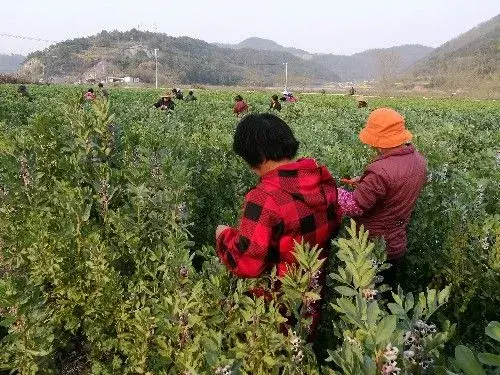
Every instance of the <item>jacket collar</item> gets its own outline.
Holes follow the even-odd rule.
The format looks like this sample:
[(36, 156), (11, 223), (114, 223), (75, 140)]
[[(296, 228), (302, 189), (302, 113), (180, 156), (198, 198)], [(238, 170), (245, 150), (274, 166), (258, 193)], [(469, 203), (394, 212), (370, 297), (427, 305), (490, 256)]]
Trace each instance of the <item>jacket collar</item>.
[(279, 174), (279, 171), (292, 171), (306, 169), (316, 169), (319, 167), (315, 159), (309, 158), (302, 158), (284, 165), (278, 167), (270, 171), (263, 175), (260, 179), (261, 181), (266, 179), (271, 178)]
[(412, 144), (407, 144), (400, 148), (393, 151), (389, 153), (383, 154), (377, 156), (374, 161), (377, 161), (385, 159), (394, 156), (399, 156), (411, 154), (415, 152), (415, 146)]

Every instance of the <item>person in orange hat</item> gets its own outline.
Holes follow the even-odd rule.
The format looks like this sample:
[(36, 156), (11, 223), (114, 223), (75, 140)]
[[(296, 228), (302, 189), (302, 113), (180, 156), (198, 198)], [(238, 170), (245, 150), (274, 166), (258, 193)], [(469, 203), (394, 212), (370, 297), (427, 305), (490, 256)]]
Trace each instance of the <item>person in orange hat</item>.
[(383, 238), (386, 243), (387, 259), (393, 266), (383, 274), (386, 283), (395, 288), (396, 286), (398, 270), (407, 249), (407, 236), (406, 229), (416, 202), (427, 179), (427, 164), (425, 159), (410, 142), (413, 136), (405, 127), (405, 119), (395, 110), (388, 108), (380, 108), (372, 112), (369, 116), (365, 126), (359, 134), (360, 141), (370, 146), (377, 151), (377, 156), (373, 162), (367, 166), (362, 176), (354, 179), (341, 181), (355, 187), (354, 192), (339, 188), (339, 203), (345, 216), (351, 216), (368, 230), (371, 238), (378, 237)]

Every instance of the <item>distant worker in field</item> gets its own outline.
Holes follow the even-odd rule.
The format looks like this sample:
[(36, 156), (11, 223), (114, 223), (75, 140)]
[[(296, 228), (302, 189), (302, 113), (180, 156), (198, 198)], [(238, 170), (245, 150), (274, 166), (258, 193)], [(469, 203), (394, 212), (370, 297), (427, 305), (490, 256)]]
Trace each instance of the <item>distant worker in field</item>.
[(241, 95), (237, 95), (234, 99), (235, 100), (235, 104), (233, 108), (233, 113), (236, 114), (236, 115), (238, 118), (240, 114), (245, 113), (248, 111), (248, 106), (246, 102), (244, 100)]
[[(216, 231), (216, 250), (221, 261), (235, 276), (243, 278), (256, 278), (269, 273), (276, 265), (278, 277), (283, 277), (288, 271), (288, 266), (296, 262), (294, 254), (295, 242), (308, 243), (312, 247), (316, 245), (323, 249), (320, 257), (325, 258), (330, 254), (331, 241), (336, 235), (340, 225), (341, 217), (337, 202), (337, 190), (335, 181), (326, 167), (309, 158), (295, 160), (299, 144), (289, 126), (280, 118), (272, 114), (251, 114), (242, 119), (237, 126), (233, 142), (233, 151), (242, 158), (259, 178), (257, 185), (246, 194), (239, 226), (235, 228), (220, 224)], [(320, 301), (309, 303), (307, 315), (313, 319), (310, 329), (312, 336), (320, 314)], [(324, 285), (326, 278), (322, 268), (313, 277), (319, 286)], [(259, 295), (260, 291), (254, 289), (254, 294)]]
[(352, 192), (339, 188), (339, 202), (344, 215), (354, 217), (358, 224), (363, 225), (368, 230), (371, 238), (378, 237), (384, 239), (386, 243), (387, 259), (393, 265), (390, 269), (381, 273), (384, 278), (384, 282), (397, 289), (398, 271), (403, 261), (407, 248), (407, 234), (406, 229), (418, 198), (427, 179), (427, 164), (425, 159), (410, 142), (413, 136), (405, 127), (405, 119), (393, 109), (381, 108), (372, 112), (369, 116), (366, 124), (359, 134), (360, 141), (374, 148), (378, 155), (371, 164), (367, 166), (362, 176), (357, 178), (340, 180), (356, 188)]
[(25, 85), (20, 85), (17, 90), (18, 92), (21, 96), (26, 98), (30, 101), (32, 101), (32, 98), (27, 89), (27, 86)]
[(173, 88), (172, 90), (172, 94), (175, 99), (179, 100), (183, 100), (183, 94), (180, 88)]
[(270, 106), (270, 110), (275, 110), (279, 112), (280, 112), (282, 108), (281, 104), (278, 99), (278, 94), (277, 96), (276, 94), (272, 96)]
[(154, 104), (154, 107), (159, 109), (162, 110), (173, 111), (175, 108), (175, 104), (172, 99), (171, 95), (167, 94), (163, 96)]
[(359, 108), (363, 108), (368, 107), (368, 105), (363, 96), (360, 96), (356, 99), (357, 103), (357, 107)]
[(83, 97), (84, 101), (91, 101), (95, 99), (96, 99), (96, 95), (94, 94), (94, 90), (91, 88), (90, 88), (84, 93)]
[(356, 92), (357, 91), (353, 88), (355, 87), (351, 87), (349, 91), (349, 95), (352, 96), (354, 96)]
[(282, 101), (291, 102), (293, 103), (298, 101), (298, 99), (292, 94), (294, 93), (285, 90), (282, 94), (284, 95), (281, 98)]
[(197, 99), (197, 97), (195, 97), (193, 92), (191, 89), (188, 93), (188, 95), (183, 99), (187, 102), (196, 101)]
[(98, 91), (99, 95), (106, 99), (108, 99), (109, 94), (107, 90), (104, 87), (103, 83), (99, 83), (98, 86)]

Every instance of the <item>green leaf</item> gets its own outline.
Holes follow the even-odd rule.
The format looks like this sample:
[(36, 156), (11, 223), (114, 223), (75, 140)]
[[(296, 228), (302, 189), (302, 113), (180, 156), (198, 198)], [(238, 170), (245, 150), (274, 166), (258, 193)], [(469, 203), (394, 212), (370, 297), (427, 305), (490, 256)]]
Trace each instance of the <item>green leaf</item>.
[(407, 312), (411, 310), (414, 306), (414, 298), (413, 293), (409, 293), (406, 295), (405, 302), (405, 311)]
[(465, 372), (465, 375), (486, 375), (486, 374), (480, 363), (477, 361), (473, 353), (470, 349), (462, 345), (460, 345), (455, 348), (455, 359), (459, 368)]
[(485, 328), (485, 332), (487, 335), (495, 340), (500, 342), (500, 323), (497, 321), (493, 321), (488, 324), (489, 325)]
[(486, 365), (500, 367), (500, 355), (488, 353), (478, 353), (478, 358), (480, 362)]
[(398, 304), (394, 303), (389, 303), (387, 306), (393, 315), (402, 316), (406, 316), (406, 312), (405, 309)]
[(385, 342), (389, 340), (396, 328), (397, 317), (393, 315), (390, 315), (383, 318), (380, 322), (377, 328), (375, 336), (375, 341), (377, 345)]
[(376, 301), (372, 301), (368, 306), (367, 311), (367, 322), (369, 326), (373, 326), (376, 324), (380, 311), (378, 304)]
[(344, 296), (350, 297), (353, 296), (357, 295), (358, 292), (355, 290), (349, 287), (343, 286), (338, 286), (334, 288), (337, 292)]

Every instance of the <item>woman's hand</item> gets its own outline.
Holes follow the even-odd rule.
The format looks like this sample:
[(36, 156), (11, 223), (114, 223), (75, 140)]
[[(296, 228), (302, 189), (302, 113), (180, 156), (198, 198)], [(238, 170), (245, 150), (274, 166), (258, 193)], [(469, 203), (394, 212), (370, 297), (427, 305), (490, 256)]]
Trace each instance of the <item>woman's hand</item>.
[(356, 186), (359, 184), (360, 178), (358, 175), (357, 177), (351, 178), (353, 179), (347, 178), (341, 178), (340, 181), (341, 183), (355, 187)]

